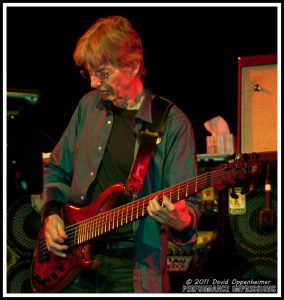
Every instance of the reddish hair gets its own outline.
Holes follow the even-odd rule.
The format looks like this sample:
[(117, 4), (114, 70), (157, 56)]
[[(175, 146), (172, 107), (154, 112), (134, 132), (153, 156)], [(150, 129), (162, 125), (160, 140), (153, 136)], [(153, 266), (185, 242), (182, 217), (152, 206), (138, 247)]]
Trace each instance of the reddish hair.
[(130, 23), (126, 18), (119, 16), (110, 16), (110, 17), (98, 19), (85, 33), (78, 41), (73, 56), (75, 63), (78, 68), (84, 68), (88, 69), (92, 68), (96, 69), (102, 65), (106, 65), (109, 64), (118, 68), (129, 66), (136, 62), (140, 62), (140, 69), (138, 73), (140, 75), (145, 75), (144, 57), (143, 50), (143, 44), (137, 32), (133, 28)]

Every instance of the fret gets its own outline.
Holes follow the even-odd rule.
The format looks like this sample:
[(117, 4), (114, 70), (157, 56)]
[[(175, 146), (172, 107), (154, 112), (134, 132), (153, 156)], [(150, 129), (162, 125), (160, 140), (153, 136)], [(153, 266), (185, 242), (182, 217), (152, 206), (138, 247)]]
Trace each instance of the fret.
[(116, 228), (115, 227), (115, 214), (114, 212), (113, 220), (112, 229)]
[(86, 239), (86, 232), (87, 234), (86, 229), (86, 225), (84, 221), (83, 226), (83, 232), (82, 241), (84, 242)]
[(94, 225), (93, 232), (93, 236), (96, 237), (97, 221), (97, 217), (95, 217), (94, 220)]
[(90, 239), (93, 237), (94, 223), (94, 219), (92, 219), (88, 222), (87, 222), (89, 235)]
[(144, 216), (144, 208), (145, 200), (144, 198), (142, 205), (142, 216)]
[(96, 226), (96, 236), (99, 236), (99, 228), (100, 220), (100, 216), (99, 214), (97, 219)]
[(161, 202), (161, 206), (164, 207), (163, 199), (164, 193), (161, 195), (161, 198), (159, 198), (159, 192), (158, 194), (158, 200), (162, 201)]
[(133, 220), (133, 202), (131, 205), (132, 209), (131, 214), (131, 223)]
[(75, 235), (74, 240), (77, 245), (78, 243), (78, 226), (76, 226)]
[(81, 239), (82, 235), (81, 234), (82, 230), (82, 226), (80, 224), (79, 229), (79, 238), (78, 242), (81, 243)]
[(128, 206), (127, 204), (126, 209), (125, 220), (125, 224), (127, 224), (128, 220), (127, 221), (128, 215)]
[(86, 224), (84, 221), (83, 226), (84, 230), (83, 239), (83, 243), (85, 241), (87, 236), (87, 231)]
[(88, 240), (89, 233), (89, 229), (87, 225), (87, 222), (84, 223), (85, 225), (84, 224), (85, 228), (85, 237), (84, 241)]
[[(75, 230), (73, 240), (75, 245), (76, 243), (77, 245), (77, 230), (78, 226), (75, 226)], [(68, 229), (66, 228), (65, 228), (66, 230)]]
[(90, 239), (94, 238), (93, 237), (94, 222), (94, 219), (92, 219), (92, 220), (88, 226), (89, 228)]
[(179, 200), (179, 186), (178, 189), (177, 200)]
[(96, 237), (97, 231), (97, 223), (98, 219), (96, 216), (94, 219), (94, 223), (93, 236)]
[(89, 223), (85, 222), (85, 223), (86, 232), (85, 241), (89, 239), (89, 237), (90, 231), (88, 226), (86, 225)]
[(122, 206), (122, 210), (121, 223), (121, 227), (123, 224), (123, 211), (124, 211)]
[(83, 223), (82, 226), (82, 240), (80, 241), (84, 242), (85, 241), (86, 231), (85, 223)]
[(112, 230), (111, 229), (111, 221), (112, 213), (110, 210), (109, 216), (108, 227), (108, 231)]
[(88, 222), (86, 222), (86, 232), (87, 230), (86, 240), (89, 240), (91, 238), (90, 235), (91, 229), (90, 231), (91, 227), (87, 226), (88, 224)]
[(103, 214), (101, 217), (100, 230), (101, 228), (100, 233), (101, 234), (103, 234), (103, 223), (104, 225), (103, 218)]
[(83, 222), (81, 227), (82, 227), (81, 241), (82, 242), (84, 242), (85, 231), (85, 227)]
[(90, 238), (93, 238), (94, 224), (94, 220), (93, 218), (90, 222), (89, 229), (90, 227)]
[(78, 233), (78, 242), (80, 245), (81, 241), (81, 227), (79, 224), (79, 226), (78, 230), (79, 228)]
[(139, 205), (137, 205), (136, 218), (137, 220), (139, 217), (139, 209), (138, 211)]
[(76, 244), (79, 244), (79, 224), (76, 228)]
[(81, 242), (84, 242), (85, 238), (85, 232), (86, 228), (85, 227), (85, 223), (82, 223), (82, 238)]
[(85, 232), (85, 237), (84, 241), (85, 241), (89, 239), (90, 230), (88, 226), (87, 227), (88, 223), (89, 222), (85, 222), (85, 227), (86, 229), (85, 230), (86, 234)]

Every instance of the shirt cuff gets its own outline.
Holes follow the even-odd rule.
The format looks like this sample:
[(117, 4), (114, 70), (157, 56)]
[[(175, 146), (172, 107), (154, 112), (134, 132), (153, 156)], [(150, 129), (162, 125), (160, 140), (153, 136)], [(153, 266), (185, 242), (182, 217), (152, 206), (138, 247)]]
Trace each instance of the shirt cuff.
[(193, 233), (192, 232), (192, 227), (194, 223), (194, 218), (193, 214), (189, 211), (190, 217), (191, 215), (191, 220), (189, 225), (184, 229), (180, 231), (176, 230), (172, 228), (170, 228), (171, 233), (172, 237), (175, 241), (178, 241), (182, 243), (187, 243), (191, 238)]
[(61, 215), (60, 214), (61, 210), (62, 202), (56, 200), (52, 200), (45, 203), (41, 210), (41, 218), (42, 222), (43, 222), (45, 218), (53, 214)]

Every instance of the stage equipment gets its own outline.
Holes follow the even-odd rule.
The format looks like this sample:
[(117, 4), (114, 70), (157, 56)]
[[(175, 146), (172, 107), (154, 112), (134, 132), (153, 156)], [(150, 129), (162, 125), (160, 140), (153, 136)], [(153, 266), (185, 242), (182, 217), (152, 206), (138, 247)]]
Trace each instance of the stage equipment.
[(277, 151), (277, 86), (277, 54), (266, 54), (268, 55), (246, 56), (238, 57), (238, 128), (236, 149), (237, 153), (266, 152)]
[(7, 175), (7, 198), (3, 201), (6, 201), (7, 227), (7, 292), (12, 293), (31, 292), (29, 275), (30, 271), (31, 261), (35, 247), (37, 235), (40, 227), (40, 215), (32, 208), (31, 201), (31, 194), (41, 194), (43, 186), (42, 152), (41, 143), (40, 95), (39, 91), (23, 89), (8, 89), (7, 94)]

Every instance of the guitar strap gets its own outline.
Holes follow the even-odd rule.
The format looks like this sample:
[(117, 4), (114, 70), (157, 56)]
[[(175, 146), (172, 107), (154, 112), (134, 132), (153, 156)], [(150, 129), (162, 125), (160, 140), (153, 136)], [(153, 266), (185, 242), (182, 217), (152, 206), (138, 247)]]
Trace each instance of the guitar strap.
[(152, 123), (148, 123), (144, 122), (140, 130), (139, 135), (139, 140), (140, 142), (138, 150), (129, 175), (128, 180), (126, 187), (126, 192), (130, 194), (135, 194), (141, 189), (148, 167), (150, 159), (154, 149), (155, 145), (160, 143), (162, 138), (165, 122), (168, 114), (170, 110), (174, 105), (173, 103), (166, 99), (160, 96), (156, 96), (152, 102)]

